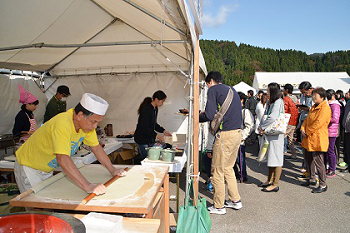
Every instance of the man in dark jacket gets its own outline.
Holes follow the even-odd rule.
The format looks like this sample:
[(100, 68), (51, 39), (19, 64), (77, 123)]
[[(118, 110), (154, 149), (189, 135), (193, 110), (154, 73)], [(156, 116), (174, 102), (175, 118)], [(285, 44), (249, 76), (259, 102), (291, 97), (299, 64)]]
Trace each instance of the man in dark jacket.
[(63, 85), (62, 85), (58, 87), (57, 90), (56, 94), (51, 98), (46, 107), (46, 109), (44, 117), (44, 123), (48, 121), (53, 117), (60, 113), (65, 112), (67, 107), (66, 101), (67, 97), (71, 95), (68, 87)]
[[(223, 79), (220, 73), (212, 70), (207, 76), (205, 80), (209, 88), (208, 90), (207, 101), (205, 111), (199, 115), (199, 121), (202, 122), (212, 121), (216, 112), (223, 104), (228, 95), (230, 88), (233, 92), (233, 99), (225, 114), (219, 131), (216, 135), (216, 139), (213, 148), (213, 153), (211, 169), (212, 173), (211, 179), (214, 189), (214, 194), (213, 199), (214, 205), (208, 208), (209, 212), (215, 214), (225, 214), (226, 210), (225, 207), (236, 209), (242, 208), (241, 198), (238, 191), (237, 182), (233, 169), (237, 156), (242, 137), (241, 132), (242, 116), (241, 103), (240, 99), (235, 89), (223, 84), (222, 83)], [(229, 200), (225, 202), (225, 182), (227, 185)]]
[(256, 112), (255, 112), (258, 101), (254, 99), (254, 92), (251, 90), (249, 90), (248, 93), (248, 99), (247, 99), (245, 104), (245, 108), (251, 110), (249, 111), (253, 114), (254, 118), (256, 116)]
[(350, 164), (349, 166), (350, 160), (350, 88), (349, 90), (346, 94), (346, 98), (347, 102), (345, 106), (344, 116), (342, 122), (342, 126), (343, 126), (345, 131), (344, 138), (344, 161), (348, 167), (349, 173), (350, 171)]

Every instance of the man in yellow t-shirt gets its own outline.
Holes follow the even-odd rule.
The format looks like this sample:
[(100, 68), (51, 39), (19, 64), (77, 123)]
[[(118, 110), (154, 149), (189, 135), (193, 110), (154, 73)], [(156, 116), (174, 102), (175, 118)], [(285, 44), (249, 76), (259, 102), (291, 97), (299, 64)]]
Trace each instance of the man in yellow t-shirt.
[(75, 108), (63, 113), (57, 115), (38, 129), (16, 152), (17, 160), (15, 164), (15, 176), (17, 184), (21, 193), (52, 176), (54, 170), (58, 165), (61, 166), (64, 173), (81, 188), (88, 193), (103, 194), (106, 192), (106, 187), (102, 184), (89, 183), (75, 165), (71, 157), (77, 150), (82, 142), (90, 147), (93, 152), (100, 163), (106, 167), (112, 176), (119, 175), (125, 175), (124, 170), (114, 168), (108, 157), (98, 141), (95, 129), (102, 120), (109, 106), (107, 102), (98, 96), (89, 93), (85, 93), (80, 102)]

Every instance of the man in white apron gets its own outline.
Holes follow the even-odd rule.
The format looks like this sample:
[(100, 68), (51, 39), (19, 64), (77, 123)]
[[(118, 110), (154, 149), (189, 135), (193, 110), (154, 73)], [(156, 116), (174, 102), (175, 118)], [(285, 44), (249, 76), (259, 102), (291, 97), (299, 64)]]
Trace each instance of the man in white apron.
[(75, 165), (70, 156), (76, 152), (83, 141), (85, 145), (90, 146), (92, 151), (98, 160), (111, 174), (111, 176), (120, 175), (124, 176), (125, 172), (121, 169), (116, 169), (113, 165), (98, 141), (95, 129), (102, 120), (109, 106), (105, 100), (93, 94), (85, 93), (80, 102), (76, 107), (56, 116), (42, 126), (16, 151), (15, 176), (18, 187), (21, 193), (52, 176), (54, 169), (59, 165), (67, 176), (78, 186), (88, 193), (93, 193), (100, 195), (106, 193), (106, 187), (102, 184), (97, 184), (91, 183), (83, 176)]

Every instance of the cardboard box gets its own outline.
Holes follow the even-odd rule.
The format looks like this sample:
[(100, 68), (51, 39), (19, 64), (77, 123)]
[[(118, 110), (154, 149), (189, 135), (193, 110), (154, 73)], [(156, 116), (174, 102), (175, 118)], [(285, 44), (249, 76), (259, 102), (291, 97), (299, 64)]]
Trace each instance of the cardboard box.
[(116, 151), (109, 155), (111, 160), (113, 164), (126, 164), (130, 165), (134, 164), (133, 160), (134, 156), (133, 150), (129, 149), (124, 149), (120, 151)]
[(184, 148), (186, 144), (186, 134), (181, 134), (173, 133), (172, 136), (172, 142), (173, 148), (175, 147), (176, 149), (176, 147), (180, 148)]

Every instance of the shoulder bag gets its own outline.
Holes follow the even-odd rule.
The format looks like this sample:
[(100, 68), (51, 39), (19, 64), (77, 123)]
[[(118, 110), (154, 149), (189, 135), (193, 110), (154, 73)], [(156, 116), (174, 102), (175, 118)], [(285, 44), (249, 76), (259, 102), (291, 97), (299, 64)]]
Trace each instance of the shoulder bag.
[[(264, 132), (265, 135), (272, 135), (285, 134), (286, 132), (290, 117), (291, 117), (291, 114), (285, 113), (281, 111), (281, 107), (280, 107), (279, 116), (276, 120), (275, 122), (274, 122), (265, 129)], [(263, 118), (265, 121), (269, 114), (265, 115), (264, 116)], [(270, 108), (271, 109), (272, 106), (269, 106), (269, 108), (268, 112), (270, 111), (271, 114)], [(284, 104), (282, 100), (281, 106)]]
[(212, 121), (210, 123), (209, 130), (214, 136), (219, 131), (220, 125), (223, 120), (223, 118), (227, 111), (233, 99), (233, 92), (231, 88), (229, 88), (229, 91), (225, 100), (219, 111), (215, 114)]

